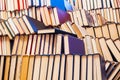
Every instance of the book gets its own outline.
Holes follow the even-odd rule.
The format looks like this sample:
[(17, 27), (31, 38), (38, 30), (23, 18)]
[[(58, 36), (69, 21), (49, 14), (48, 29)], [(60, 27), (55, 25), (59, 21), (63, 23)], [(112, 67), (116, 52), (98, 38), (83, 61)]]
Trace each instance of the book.
[(47, 76), (47, 69), (49, 57), (47, 56), (42, 56), (41, 60), (41, 64), (40, 75), (39, 74), (40, 80), (44, 79), (45, 80)]
[(21, 69), (20, 74), (20, 80), (27, 80), (28, 69), (29, 63), (29, 56), (26, 55), (22, 57)]
[(76, 53), (74, 54), (84, 55), (85, 53), (84, 45), (83, 40), (81, 40), (72, 36), (68, 35), (64, 35), (64, 48), (65, 52), (64, 50), (65, 54), (69, 54)]
[(53, 69), (54, 63), (54, 56), (50, 55), (52, 56), (49, 56), (48, 68), (47, 77), (46, 79), (49, 80), (53, 79), (52, 78)]
[(56, 7), (54, 7), (53, 10), (55, 18), (56, 24), (57, 25), (59, 25), (66, 22), (66, 21), (70, 21), (70, 19), (71, 21), (70, 16), (67, 12), (63, 11)]
[(120, 53), (116, 47), (114, 43), (111, 39), (107, 39), (109, 40), (106, 40), (106, 42), (108, 46), (108, 47), (112, 53), (112, 54), (119, 63), (120, 60), (118, 56), (120, 56)]
[(32, 74), (33, 72), (33, 79), (38, 80), (39, 78), (41, 66), (41, 56), (35, 56), (35, 59), (33, 71)]
[(66, 75), (65, 79), (68, 80), (72, 80), (73, 78), (73, 72), (72, 74), (73, 70), (73, 56), (71, 55), (67, 55), (66, 58), (66, 66), (65, 77)]
[(45, 29), (46, 28), (44, 24), (44, 23), (41, 22), (32, 18), (28, 16), (25, 15), (22, 17), (25, 22), (25, 23), (27, 26), (30, 32), (30, 33), (34, 34), (32, 33), (37, 33), (38, 30)]
[(111, 54), (107, 46), (107, 44), (104, 38), (100, 38), (99, 41), (102, 52), (105, 59), (106, 60), (113, 61), (112, 55)]
[(54, 67), (52, 76), (52, 80), (56, 80), (60, 78), (59, 77), (60, 72), (59, 74), (60, 68), (61, 56), (60, 55), (56, 55), (54, 61), (54, 66), (52, 67)]
[(74, 73), (73, 77), (74, 75), (74, 80), (79, 80), (80, 78), (80, 68), (81, 64), (80, 66), (81, 58), (79, 55), (75, 55), (74, 58)]

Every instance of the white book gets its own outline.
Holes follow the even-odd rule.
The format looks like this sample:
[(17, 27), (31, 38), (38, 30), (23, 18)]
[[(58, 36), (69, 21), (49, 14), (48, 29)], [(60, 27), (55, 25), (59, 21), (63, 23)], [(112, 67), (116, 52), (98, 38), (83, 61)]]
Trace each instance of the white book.
[(13, 21), (12, 22), (12, 18), (10, 18), (8, 19), (8, 23), (9, 23), (12, 30), (14, 31), (15, 35), (19, 34), (19, 32), (16, 27)]

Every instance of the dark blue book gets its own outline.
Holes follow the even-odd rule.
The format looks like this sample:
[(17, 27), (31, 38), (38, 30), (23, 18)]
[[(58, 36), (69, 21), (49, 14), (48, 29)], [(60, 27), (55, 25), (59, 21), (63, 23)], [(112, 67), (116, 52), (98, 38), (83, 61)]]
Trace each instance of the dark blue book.
[(27, 26), (28, 30), (29, 28), (30, 33), (37, 33), (38, 31), (39, 30), (49, 28), (53, 27), (51, 26), (45, 26), (45, 24), (44, 23), (37, 20), (28, 16), (25, 15), (22, 17), (24, 21)]

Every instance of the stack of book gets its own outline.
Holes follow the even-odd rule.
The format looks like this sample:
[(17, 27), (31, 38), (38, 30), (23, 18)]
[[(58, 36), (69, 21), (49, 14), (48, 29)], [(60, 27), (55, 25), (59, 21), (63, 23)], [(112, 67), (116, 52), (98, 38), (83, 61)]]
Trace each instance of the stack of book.
[(61, 0), (1, 0), (0, 3), (0, 80), (74, 80), (119, 80), (120, 78), (120, 17), (119, 13), (120, 1), (118, 0), (65, 0), (67, 1)]

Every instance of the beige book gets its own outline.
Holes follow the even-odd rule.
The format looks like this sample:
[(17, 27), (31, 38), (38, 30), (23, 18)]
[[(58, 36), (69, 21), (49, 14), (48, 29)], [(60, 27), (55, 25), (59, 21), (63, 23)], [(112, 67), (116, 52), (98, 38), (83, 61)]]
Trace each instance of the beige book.
[(41, 44), (40, 53), (38, 54), (42, 55), (44, 51), (45, 38), (46, 35), (44, 34), (42, 35)]
[(33, 76), (33, 80), (39, 80), (40, 68), (41, 70), (40, 66), (41, 68), (41, 56), (36, 56), (35, 59), (34, 65)]
[(120, 57), (119, 59), (120, 53), (111, 39), (107, 39), (109, 40), (106, 40), (106, 42), (108, 46), (108, 47), (112, 53), (112, 54), (119, 63), (120, 59)]
[[(49, 57), (47, 56), (42, 56), (41, 63), (41, 68), (39, 78), (40, 76), (40, 80), (46, 80), (47, 76), (47, 71), (48, 61)], [(55, 76), (56, 76), (56, 75), (55, 74)]]
[(36, 55), (40, 53), (39, 52), (41, 45), (40, 47), (41, 43), (41, 39), (42, 35), (38, 35), (36, 44), (36, 48), (35, 53)]
[(52, 78), (52, 74), (54, 67), (53, 69), (54, 63), (54, 56), (50, 55), (52, 56), (49, 56), (49, 63), (48, 61), (49, 65), (48, 63), (48, 69), (47, 76), (46, 80), (51, 80)]
[(54, 67), (53, 71), (52, 80), (58, 80), (59, 78), (60, 65), (61, 56), (60, 55), (56, 55), (55, 58), (54, 63)]
[(11, 58), (10, 69), (9, 76), (9, 80), (14, 80), (15, 78), (16, 65), (17, 59), (16, 61), (17, 57), (18, 56), (12, 56)]
[(88, 65), (87, 66), (87, 80), (93, 80), (93, 70), (94, 72), (93, 67), (93, 56), (91, 55), (90, 54), (87, 58)]
[(101, 31), (101, 26), (97, 27), (94, 28), (94, 29), (96, 37), (101, 38), (99, 37), (103, 37), (102, 30)]
[(80, 74), (81, 76), (80, 71), (80, 65), (81, 67), (80, 60), (80, 56), (79, 55), (75, 55), (74, 58), (74, 73), (73, 77), (74, 75), (74, 80), (79, 80), (80, 78)]
[(119, 51), (120, 51), (120, 40), (118, 39), (114, 41), (114, 43)]
[(48, 54), (49, 46), (50, 41), (49, 43), (50, 38), (50, 34), (46, 34), (45, 39), (44, 49), (43, 54), (47, 55)]
[(79, 79), (83, 80), (87, 80), (87, 76), (86, 78), (87, 74), (87, 56), (82, 56), (81, 59), (81, 71), (80, 75), (81, 73), (81, 78)]
[(66, 56), (64, 54), (61, 56), (61, 61), (60, 70), (60, 74), (59, 77), (60, 75), (60, 80), (64, 80), (65, 78), (65, 62)]
[(106, 39), (110, 38), (110, 33), (109, 32), (108, 25), (104, 25), (100, 28), (102, 28), (103, 37), (107, 38)]
[(65, 76), (66, 74), (65, 80), (72, 80), (73, 78), (73, 56), (71, 55), (67, 55), (66, 60), (66, 69), (65, 72), (66, 70)]
[(35, 53), (36, 46), (37, 44), (36, 45), (37, 41), (37, 37), (39, 37), (35, 34), (34, 33), (33, 38), (31, 50), (31, 55), (34, 55)]
[(113, 61), (112, 55), (111, 54), (107, 46), (107, 44), (104, 38), (100, 38), (99, 41), (102, 52), (105, 60)]
[(110, 34), (111, 39), (115, 40), (116, 39), (118, 38), (118, 33), (117, 28), (115, 23), (110, 23), (112, 24), (108, 24), (108, 26)]

